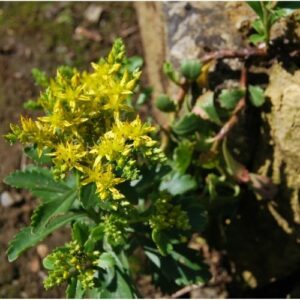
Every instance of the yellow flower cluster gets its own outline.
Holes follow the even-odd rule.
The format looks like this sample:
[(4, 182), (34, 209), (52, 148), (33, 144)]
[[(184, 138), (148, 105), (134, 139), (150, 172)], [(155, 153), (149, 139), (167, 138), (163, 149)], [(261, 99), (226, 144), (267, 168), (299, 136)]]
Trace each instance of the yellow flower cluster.
[(85, 289), (94, 287), (94, 278), (95, 268), (99, 263), (99, 259), (100, 251), (94, 251), (91, 253), (87, 253), (81, 248), (77, 242), (74, 241), (69, 243), (64, 247), (54, 250), (54, 252), (47, 256), (46, 260), (52, 264), (48, 266), (50, 268), (48, 277), (44, 281), (44, 285), (46, 289), (50, 288), (54, 286), (58, 285), (72, 277), (76, 276), (82, 285)]
[(163, 155), (157, 147), (155, 142), (149, 135), (155, 128), (141, 122), (138, 116), (132, 119), (132, 109), (127, 97), (132, 94), (135, 88), (141, 73), (138, 69), (131, 72), (126, 65), (125, 50), (122, 40), (117, 40), (114, 44), (110, 53), (106, 59), (101, 59), (98, 64), (92, 63), (92, 72), (80, 72), (76, 69), (62, 68), (58, 69), (56, 77), (50, 81), (47, 89), (42, 93), (37, 102), (44, 109), (45, 115), (33, 120), (29, 118), (21, 117), (21, 126), (11, 125), (12, 132), (6, 136), (12, 142), (19, 140), (26, 145), (35, 145), (40, 156), (46, 150), (51, 157), (54, 165), (54, 174), (63, 179), (68, 172), (75, 169), (81, 173), (81, 185), (96, 183), (97, 192), (102, 200), (109, 199), (120, 199), (124, 197), (118, 190), (116, 186), (126, 180), (135, 179), (139, 173), (136, 164), (139, 155), (152, 160), (163, 160)]

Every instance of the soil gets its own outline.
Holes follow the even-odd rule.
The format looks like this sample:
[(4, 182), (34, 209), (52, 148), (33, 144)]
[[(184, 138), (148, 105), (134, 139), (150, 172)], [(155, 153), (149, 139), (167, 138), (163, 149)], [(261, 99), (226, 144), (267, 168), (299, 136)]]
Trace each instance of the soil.
[[(132, 3), (122, 2), (39, 2), (1, 2), (0, 7), (0, 151), (1, 159), (0, 174), (0, 298), (65, 298), (65, 286), (48, 290), (44, 289), (42, 282), (46, 275), (42, 265), (42, 260), (51, 250), (69, 240), (70, 233), (68, 229), (57, 231), (35, 248), (27, 251), (15, 262), (9, 264), (6, 254), (8, 243), (19, 230), (30, 223), (30, 217), (38, 201), (26, 191), (13, 189), (3, 183), (3, 178), (13, 171), (24, 167), (28, 162), (19, 144), (11, 146), (1, 137), (9, 132), (9, 124), (18, 122), (20, 114), (27, 115), (31, 113), (23, 109), (23, 103), (38, 96), (40, 90), (34, 83), (31, 73), (32, 68), (38, 68), (44, 71), (49, 75), (54, 75), (58, 65), (68, 65), (83, 69), (89, 68), (91, 61), (96, 61), (102, 56), (106, 55), (116, 37), (122, 37), (127, 47), (127, 54), (144, 56), (135, 10)], [(229, 281), (229, 276), (221, 267), (221, 253), (206, 249), (199, 249), (204, 255), (210, 265), (213, 278), (210, 285), (196, 290), (188, 291), (180, 297), (203, 298), (223, 298), (227, 296), (225, 284)], [(143, 296), (147, 298), (157, 298), (168, 297), (152, 286), (150, 280), (147, 276), (139, 276), (136, 280), (138, 288)], [(142, 83), (147, 84), (147, 79), (143, 74)]]
[[(84, 69), (88, 68), (91, 61), (97, 61), (101, 56), (106, 55), (116, 37), (122, 37), (127, 47), (128, 55), (142, 55), (142, 47), (135, 12), (132, 3), (120, 2), (111, 3), (67, 2), (38, 3), (32, 2), (2, 2), (0, 6), (0, 135), (2, 136), (9, 131), (9, 124), (17, 122), (20, 114), (28, 114), (21, 106), (26, 100), (33, 99), (38, 95), (39, 89), (35, 86), (31, 73), (31, 68), (38, 68), (44, 70), (48, 75), (53, 75), (58, 66), (65, 64)], [(41, 283), (46, 275), (41, 265), (42, 259), (50, 250), (62, 244), (70, 238), (68, 229), (58, 231), (36, 248), (28, 251), (13, 263), (9, 263), (5, 253), (9, 240), (17, 233), (20, 228), (29, 224), (32, 211), (37, 201), (24, 191), (13, 190), (3, 183), (3, 178), (14, 170), (24, 167), (26, 161), (20, 145), (11, 146), (1, 136), (0, 145), (1, 162), (0, 169), (0, 191), (1, 195), (0, 212), (0, 298), (64, 298), (64, 286), (46, 291)]]

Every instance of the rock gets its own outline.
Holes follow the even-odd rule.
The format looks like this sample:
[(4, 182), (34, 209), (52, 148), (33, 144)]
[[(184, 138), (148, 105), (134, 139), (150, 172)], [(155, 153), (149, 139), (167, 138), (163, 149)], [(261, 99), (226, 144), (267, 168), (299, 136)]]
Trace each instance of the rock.
[(47, 253), (48, 255), (49, 250), (47, 246), (48, 245), (42, 244), (41, 244), (37, 246), (37, 251), (38, 255), (42, 258), (46, 257)]
[(103, 12), (103, 8), (101, 6), (93, 4), (92, 4), (90, 5), (89, 5), (87, 9), (86, 9), (84, 13), (84, 17), (88, 22), (93, 23), (97, 23), (100, 19), (101, 16)]
[(78, 40), (82, 40), (84, 38), (97, 42), (100, 42), (102, 39), (102, 37), (97, 31), (93, 30), (89, 30), (81, 26), (79, 26), (75, 29), (74, 38), (74, 39)]
[(1, 193), (0, 197), (1, 205), (4, 207), (9, 207), (13, 205), (14, 203), (14, 199), (10, 193), (6, 191), (5, 191)]
[(32, 259), (28, 264), (28, 266), (31, 272), (36, 273), (40, 271), (40, 262), (38, 258), (36, 257)]

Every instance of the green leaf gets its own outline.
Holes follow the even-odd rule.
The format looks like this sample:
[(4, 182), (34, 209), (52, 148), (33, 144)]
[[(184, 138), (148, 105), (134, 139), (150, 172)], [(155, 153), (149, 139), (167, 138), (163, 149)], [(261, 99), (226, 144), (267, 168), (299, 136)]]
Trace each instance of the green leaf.
[(80, 246), (84, 246), (84, 245), (87, 240), (89, 236), (89, 229), (90, 227), (86, 224), (79, 221), (72, 225), (72, 239), (77, 241), (78, 242)]
[(116, 262), (114, 257), (111, 253), (105, 252), (101, 254), (100, 257), (98, 266), (106, 270), (115, 266)]
[(81, 299), (85, 293), (85, 291), (82, 286), (79, 280), (76, 279), (78, 278), (73, 277), (71, 278), (71, 282), (68, 286), (66, 290), (66, 297), (69, 299)]
[(190, 80), (196, 80), (199, 76), (201, 72), (202, 64), (200, 61), (201, 60), (194, 60), (190, 59), (192, 60), (184, 60), (182, 64), (181, 65), (180, 70), (183, 76)]
[(42, 262), (45, 269), (49, 270), (53, 270), (55, 266), (55, 258), (53, 256), (49, 255), (47, 255), (43, 260)]
[(182, 140), (184, 141), (180, 142), (176, 149), (175, 149), (173, 157), (174, 163), (174, 167), (180, 174), (184, 174), (189, 166), (191, 162), (193, 153), (193, 146), (189, 140)]
[(23, 105), (24, 108), (30, 110), (37, 110), (42, 109), (42, 106), (37, 102), (33, 100), (30, 100), (26, 101)]
[(145, 248), (144, 246), (144, 251), (146, 255), (149, 259), (157, 268), (161, 268), (161, 258), (157, 251), (154, 250), (156, 249), (151, 248), (146, 246)]
[(165, 190), (169, 192), (170, 194), (174, 196), (186, 193), (187, 192), (196, 189), (198, 185), (196, 180), (192, 176), (188, 174), (186, 175), (182, 175), (178, 173), (175, 173), (171, 172), (173, 173), (167, 175), (162, 182), (159, 189), (161, 191)]
[(164, 112), (172, 112), (176, 110), (176, 106), (173, 100), (170, 99), (168, 95), (163, 94), (157, 97), (155, 104), (158, 109)]
[(265, 35), (256, 34), (252, 34), (249, 38), (249, 41), (253, 43), (255, 45), (259, 43), (264, 42), (266, 38)]
[(170, 252), (172, 251), (173, 247), (171, 243), (169, 242), (170, 240), (167, 235), (160, 230), (156, 229), (155, 228), (152, 232), (152, 239), (155, 243), (159, 250), (162, 255), (166, 255)]
[(81, 219), (86, 216), (82, 214), (78, 214), (68, 213), (70, 214), (65, 214), (54, 219), (50, 222), (46, 228), (41, 228), (40, 230), (33, 232), (32, 227), (25, 227), (18, 233), (16, 235), (10, 243), (7, 252), (8, 256), (8, 260), (11, 262), (17, 259), (22, 252), (29, 248), (34, 246), (47, 237), (51, 233), (62, 226), (67, 224), (74, 220)]
[(40, 86), (40, 87), (44, 88), (48, 87), (49, 83), (48, 78), (45, 72), (40, 70), (36, 68), (33, 68), (31, 71), (32, 75), (34, 78), (36, 85)]
[(236, 179), (241, 182), (247, 182), (250, 180), (250, 176), (248, 170), (241, 164), (234, 159), (230, 153), (227, 147), (227, 142), (226, 138), (223, 142), (222, 146), (222, 150), (223, 154), (225, 160), (228, 173)]
[(87, 251), (93, 251), (97, 242), (102, 241), (104, 237), (104, 225), (101, 223), (100, 223), (92, 229), (90, 234), (84, 246), (84, 249)]
[(263, 89), (258, 86), (249, 85), (250, 101), (254, 106), (259, 107), (263, 105), (265, 101), (264, 93)]
[(197, 131), (201, 132), (207, 130), (207, 122), (206, 122), (199, 117), (197, 116), (193, 113), (189, 113), (182, 117), (179, 121), (172, 125), (172, 128), (174, 132), (175, 133), (179, 136), (186, 136), (191, 134)]
[(111, 283), (115, 276), (115, 268), (116, 262), (114, 257), (111, 253), (105, 252), (103, 253), (102, 253), (99, 259), (99, 263), (98, 266), (106, 271), (105, 281), (106, 285), (109, 285)]
[(221, 95), (220, 93), (219, 100), (220, 104), (223, 108), (228, 109), (230, 110), (235, 108), (235, 107), (239, 101), (245, 94), (245, 93), (243, 90), (239, 89), (235, 88), (237, 89), (232, 89), (230, 90), (226, 89), (222, 90)]
[(252, 26), (257, 32), (260, 36), (264, 36), (265, 32), (264, 26), (262, 21), (258, 19), (256, 20), (252, 23)]
[(46, 154), (50, 153), (50, 151), (43, 151), (42, 155), (39, 156), (36, 148), (32, 147), (26, 147), (24, 150), (26, 155), (31, 159), (37, 163), (40, 164), (51, 164), (52, 162), (52, 158)]
[(110, 285), (105, 289), (103, 291), (101, 294), (101, 298), (112, 299), (130, 299), (137, 298), (137, 297), (133, 284), (130, 279), (128, 275), (123, 272), (118, 268), (116, 268), (116, 275)]
[(147, 103), (151, 99), (152, 91), (153, 93), (153, 88), (151, 87), (145, 87), (147, 88), (143, 88), (138, 97), (136, 102), (136, 106), (139, 107)]
[(214, 94), (213, 92), (209, 92), (207, 93), (201, 97), (201, 101), (198, 105), (204, 110), (211, 121), (219, 125), (223, 124), (222, 123), (218, 115), (214, 102)]
[(247, 3), (254, 11), (259, 17), (262, 21), (264, 17), (262, 5), (260, 1), (247, 1)]
[(88, 210), (91, 209), (92, 209), (99, 204), (100, 200), (97, 194), (96, 193), (96, 185), (94, 184), (88, 184), (88, 185), (81, 187), (80, 196), (80, 200), (84, 208)]
[[(70, 209), (73, 203), (77, 197), (77, 191), (71, 190), (64, 193), (56, 194), (56, 200), (48, 201), (39, 205), (35, 210), (32, 215), (31, 220), (31, 225), (34, 230), (38, 230), (41, 227), (45, 227), (51, 218), (66, 212)], [(54, 194), (51, 198), (55, 197)]]
[[(177, 287), (173, 285), (175, 281), (176, 285), (185, 286), (193, 284), (205, 283), (211, 278), (210, 274), (208, 270), (208, 266), (204, 263), (202, 258), (199, 254), (199, 251), (187, 248), (186, 244), (173, 245), (174, 246), (167, 256), (160, 256), (155, 249), (149, 247), (145, 248), (145, 252), (151, 253), (151, 257), (147, 256), (150, 260), (155, 256), (155, 262), (159, 261), (159, 264), (153, 262), (154, 267), (151, 274), (156, 275), (153, 279), (154, 279), (154, 283), (158, 283), (160, 287), (164, 290), (169, 293)], [(163, 277), (166, 280), (162, 280)]]
[(173, 65), (169, 62), (165, 62), (163, 66), (163, 71), (166, 76), (176, 84), (179, 84), (180, 80), (179, 75), (174, 69)]
[(129, 71), (132, 72), (136, 70), (137, 69), (141, 69), (143, 66), (144, 62), (142, 57), (138, 56), (132, 56), (127, 59), (126, 64), (127, 66)]
[(29, 189), (35, 196), (43, 198), (44, 202), (55, 200), (58, 194), (62, 194), (71, 189), (67, 185), (60, 182), (55, 181), (50, 171), (46, 169), (40, 168), (28, 168), (23, 171), (17, 171), (7, 176), (4, 180), (5, 183), (12, 186), (16, 188), (20, 188)]

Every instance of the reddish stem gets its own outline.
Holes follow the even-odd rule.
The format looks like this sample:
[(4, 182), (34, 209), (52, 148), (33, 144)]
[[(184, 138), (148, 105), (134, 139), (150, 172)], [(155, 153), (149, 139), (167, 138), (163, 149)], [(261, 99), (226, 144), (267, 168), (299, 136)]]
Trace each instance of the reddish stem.
[[(244, 95), (239, 101), (236, 106), (230, 118), (223, 126), (219, 132), (213, 139), (214, 143), (212, 147), (213, 150), (216, 150), (217, 147), (219, 142), (220, 141), (226, 137), (229, 132), (238, 121), (238, 116), (245, 107), (246, 105), (246, 100)], [(241, 71), (241, 75), (240, 84), (241, 89), (245, 91), (245, 95), (246, 94), (247, 84), (247, 70), (245, 66), (244, 66)]]
[(267, 54), (267, 49), (265, 48), (256, 48), (250, 47), (252, 48), (246, 48), (237, 50), (227, 49), (223, 49), (211, 52), (204, 55), (201, 60), (204, 64), (210, 61), (215, 59), (236, 58), (244, 58), (246, 59), (252, 56), (266, 56)]

